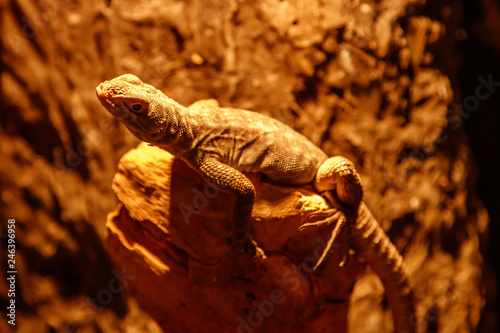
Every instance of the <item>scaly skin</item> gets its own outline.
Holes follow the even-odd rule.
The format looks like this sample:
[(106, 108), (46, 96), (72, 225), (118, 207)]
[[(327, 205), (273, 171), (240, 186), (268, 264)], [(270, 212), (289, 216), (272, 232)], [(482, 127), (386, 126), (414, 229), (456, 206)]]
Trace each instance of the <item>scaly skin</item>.
[[(410, 323), (414, 314), (414, 305), (408, 276), (401, 256), (377, 223), (362, 200), (363, 192), (360, 179), (352, 162), (340, 156), (330, 158), (305, 137), (279, 121), (251, 111), (220, 107), (215, 100), (199, 101), (187, 108), (174, 101), (152, 86), (144, 83), (133, 74), (126, 74), (100, 84), (96, 90), (97, 96), (105, 108), (119, 119), (139, 139), (161, 148), (183, 160), (206, 180), (218, 186), (221, 190), (235, 195), (233, 245), (237, 252), (264, 258), (264, 253), (251, 238), (249, 228), (251, 214), (255, 198), (255, 189), (252, 183), (242, 172), (258, 172), (276, 184), (298, 186), (310, 184), (329, 201), (333, 208), (316, 214), (324, 218), (318, 222), (304, 224), (299, 229), (328, 224), (335, 225), (328, 243), (317, 263), (315, 268), (321, 266), (326, 260), (337, 235), (342, 231), (346, 233), (348, 241), (358, 255), (363, 257), (382, 280), (392, 309), (396, 333), (410, 333), (416, 331), (416, 326)], [(348, 260), (346, 252), (341, 265)]]
[(349, 235), (350, 244), (359, 256), (365, 259), (368, 264), (372, 269), (381, 279), (393, 314), (394, 330), (395, 333), (405, 333), (416, 332), (416, 313), (414, 307), (414, 298), (407, 272), (403, 259), (394, 245), (380, 227), (368, 208), (364, 203), (361, 203), (358, 218), (350, 230)]

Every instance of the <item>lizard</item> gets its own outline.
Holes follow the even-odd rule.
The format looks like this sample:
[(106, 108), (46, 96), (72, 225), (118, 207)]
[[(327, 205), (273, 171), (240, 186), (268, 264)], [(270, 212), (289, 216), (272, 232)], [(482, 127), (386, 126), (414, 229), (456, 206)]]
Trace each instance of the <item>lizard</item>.
[[(416, 323), (413, 294), (408, 274), (402, 257), (377, 222), (363, 200), (363, 190), (360, 177), (351, 161), (341, 156), (330, 157), (303, 135), (275, 119), (253, 111), (220, 107), (216, 100), (203, 100), (186, 107), (178, 103), (153, 86), (143, 82), (134, 74), (125, 74), (111, 80), (103, 82), (96, 87), (96, 95), (103, 106), (122, 123), (139, 139), (165, 150), (183, 161), (200, 175), (204, 180), (217, 186), (223, 191), (234, 194), (235, 199), (233, 213), (235, 225), (232, 237), (234, 250), (265, 259), (265, 254), (252, 239), (250, 232), (251, 214), (256, 195), (254, 186), (244, 172), (256, 172), (262, 174), (264, 178), (278, 185), (293, 186), (311, 185), (318, 193), (323, 195), (332, 208), (318, 213), (319, 221), (304, 223), (299, 229), (328, 225), (334, 225), (331, 235), (314, 269), (318, 269), (325, 261), (338, 234), (343, 231), (349, 244), (366, 262), (381, 279), (392, 311), (395, 333), (407, 333), (416, 332)], [(340, 266), (348, 262), (348, 247)]]

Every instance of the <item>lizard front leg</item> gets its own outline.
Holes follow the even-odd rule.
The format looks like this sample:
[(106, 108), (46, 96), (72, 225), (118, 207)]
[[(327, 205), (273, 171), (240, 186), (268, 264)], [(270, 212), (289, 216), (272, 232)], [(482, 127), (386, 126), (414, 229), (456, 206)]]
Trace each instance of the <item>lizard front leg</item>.
[(250, 219), (255, 199), (255, 188), (251, 181), (241, 172), (221, 162), (214, 157), (209, 157), (205, 156), (197, 159), (196, 167), (199, 171), (200, 175), (208, 182), (215, 184), (224, 192), (235, 194), (234, 211), (233, 209), (235, 224), (232, 236), (232, 248), (238, 253), (245, 253), (257, 258), (265, 258), (263, 250), (259, 248), (253, 240), (250, 234)]
[[(333, 207), (336, 202), (340, 202), (347, 207), (339, 209), (335, 208), (315, 214), (317, 216), (327, 216), (318, 222), (306, 223), (301, 226), (299, 230), (310, 227), (325, 225), (336, 223), (329, 240), (321, 256), (318, 260), (314, 269), (317, 269), (324, 261), (330, 252), (336, 238), (341, 231), (347, 236), (351, 225), (355, 224), (357, 217), (358, 209), (362, 199), (363, 191), (360, 178), (354, 167), (353, 163), (347, 159), (341, 156), (336, 156), (328, 159), (318, 168), (316, 176), (313, 182), (315, 189), (325, 197)], [(340, 267), (348, 262), (349, 246), (346, 246), (342, 261)], [(345, 237), (346, 241), (349, 237)]]

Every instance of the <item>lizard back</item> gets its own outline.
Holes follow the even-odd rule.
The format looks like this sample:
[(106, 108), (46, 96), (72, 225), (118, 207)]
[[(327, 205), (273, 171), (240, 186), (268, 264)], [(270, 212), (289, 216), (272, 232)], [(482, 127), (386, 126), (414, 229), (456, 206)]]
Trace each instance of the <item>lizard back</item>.
[(195, 109), (187, 108), (188, 112), (179, 115), (183, 122), (198, 129), (197, 138), (192, 144), (189, 152), (180, 155), (181, 158), (191, 159), (199, 156), (199, 154), (216, 156), (222, 162), (240, 171), (253, 172), (260, 172), (272, 180), (285, 185), (300, 185), (309, 183), (315, 178), (315, 171), (328, 157), (324, 152), (304, 136), (298, 133), (288, 126), (270, 117), (255, 112), (231, 108), (218, 108)]

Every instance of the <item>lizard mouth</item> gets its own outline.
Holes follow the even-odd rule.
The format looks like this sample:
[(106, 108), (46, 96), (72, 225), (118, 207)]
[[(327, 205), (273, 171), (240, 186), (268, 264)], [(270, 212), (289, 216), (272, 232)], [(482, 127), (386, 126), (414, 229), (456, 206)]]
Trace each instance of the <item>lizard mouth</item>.
[(155, 140), (163, 136), (163, 133), (165, 129), (164, 127), (160, 127), (157, 131), (154, 132), (149, 134), (148, 136), (153, 140)]

